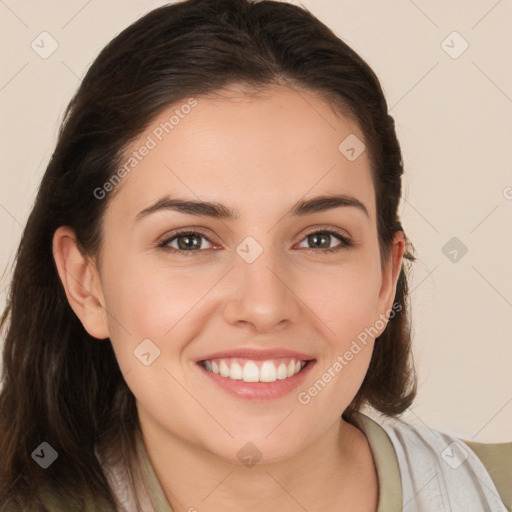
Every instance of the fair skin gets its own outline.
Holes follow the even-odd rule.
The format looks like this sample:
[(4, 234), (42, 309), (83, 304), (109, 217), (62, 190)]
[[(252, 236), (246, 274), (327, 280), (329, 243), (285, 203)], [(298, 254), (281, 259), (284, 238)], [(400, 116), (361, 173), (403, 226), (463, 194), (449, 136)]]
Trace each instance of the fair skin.
[[(317, 95), (276, 85), (255, 96), (232, 90), (210, 97), (197, 97), (198, 104), (155, 146), (119, 184), (104, 216), (101, 264), (81, 256), (72, 231), (64, 225), (54, 233), (54, 258), (70, 304), (88, 332), (98, 339), (110, 338), (125, 381), (135, 395), (144, 444), (163, 490), (174, 512), (192, 510), (215, 512), (242, 510), (319, 511), (328, 509), (376, 512), (378, 497), (378, 481), (370, 448), (364, 433), (340, 417), (359, 389), (370, 362), (374, 338), (307, 404), (298, 403), (297, 394), (310, 388), (363, 331), (392, 309), (404, 248), (403, 233), (396, 234), (386, 266), (381, 268), (377, 235), (375, 196), (367, 150), (351, 162), (337, 148), (350, 133), (365, 140), (358, 125), (335, 111)], [(312, 362), (302, 383), (283, 396), (267, 399), (235, 396), (214, 383), (197, 361), (217, 351), (227, 351), (241, 347), (257, 350), (280, 348), (308, 354)], [(166, 196), (219, 203), (237, 212), (239, 217), (222, 219), (164, 209), (135, 220), (137, 214)], [(334, 194), (352, 196), (366, 207), (342, 206), (296, 216), (285, 213), (298, 201)], [(198, 233), (192, 241), (200, 248), (183, 255), (186, 236), (166, 244), (182, 253), (167, 252), (156, 245), (184, 228)], [(150, 339), (161, 352), (148, 367), (133, 355), (143, 339)], [(235, 250), (250, 235), (264, 251), (250, 264)], [(146, 142), (156, 126), (170, 118), (176, 104), (161, 114), (127, 151), (129, 155)], [(249, 442), (262, 454), (256, 464), (248, 468), (236, 454)], [(324, 251), (343, 242), (324, 232), (335, 228), (354, 243), (335, 252)], [(322, 232), (320, 249), (308, 234)]]

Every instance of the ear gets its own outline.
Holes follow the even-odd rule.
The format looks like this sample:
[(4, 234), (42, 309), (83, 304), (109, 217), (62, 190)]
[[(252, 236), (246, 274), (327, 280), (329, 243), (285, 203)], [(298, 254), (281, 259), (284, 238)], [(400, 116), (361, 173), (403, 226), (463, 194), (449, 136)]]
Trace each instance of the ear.
[(66, 226), (60, 226), (55, 232), (53, 238), (53, 254), (59, 276), (64, 288), (69, 304), (82, 323), (87, 332), (92, 336), (99, 339), (104, 339), (109, 337), (106, 308), (99, 274), (93, 261), (85, 258), (77, 246), (76, 237), (73, 230)]
[(388, 317), (392, 307), (396, 292), (397, 283), (402, 266), (403, 256), (405, 249), (405, 239), (403, 231), (397, 231), (394, 236), (392, 248), (390, 250), (386, 264), (382, 271), (382, 283), (379, 295), (379, 313)]

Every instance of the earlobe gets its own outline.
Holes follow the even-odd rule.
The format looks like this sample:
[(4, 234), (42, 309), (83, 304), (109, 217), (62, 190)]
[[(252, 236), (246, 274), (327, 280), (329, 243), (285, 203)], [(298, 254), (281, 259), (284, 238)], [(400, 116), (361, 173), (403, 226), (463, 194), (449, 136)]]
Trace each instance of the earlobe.
[(87, 332), (92, 336), (99, 339), (104, 339), (109, 337), (107, 318), (99, 274), (94, 264), (83, 255), (77, 246), (76, 237), (72, 229), (66, 226), (61, 226), (55, 232), (53, 238), (53, 254), (60, 279), (71, 307), (82, 323)]

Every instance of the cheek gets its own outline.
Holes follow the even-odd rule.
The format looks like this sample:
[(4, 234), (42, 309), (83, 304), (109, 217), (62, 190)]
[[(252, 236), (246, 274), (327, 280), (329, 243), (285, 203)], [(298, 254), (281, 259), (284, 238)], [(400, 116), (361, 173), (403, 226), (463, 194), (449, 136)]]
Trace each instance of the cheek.
[(118, 321), (123, 323), (123, 327), (135, 337), (149, 337), (162, 338), (176, 325), (189, 314), (215, 281), (211, 273), (207, 275), (200, 271), (181, 269), (174, 269), (160, 265), (147, 266), (142, 262), (127, 263), (123, 268), (112, 269), (105, 281), (106, 298), (108, 310)]
[(297, 282), (301, 283), (298, 294), (312, 311), (321, 319), (328, 328), (328, 336), (339, 351), (349, 342), (365, 329), (373, 325), (377, 317), (378, 305), (378, 297), (381, 283), (380, 272), (378, 266), (355, 263), (342, 268), (332, 268), (328, 272), (306, 273)]
[[(198, 328), (194, 307), (212, 285), (211, 278), (190, 278), (191, 272), (176, 272), (160, 266), (145, 267), (141, 262), (125, 262), (124, 266), (110, 269), (104, 285), (111, 329), (111, 342), (126, 383), (138, 401), (138, 406), (164, 429), (172, 426), (172, 431), (179, 432), (184, 437), (191, 424), (200, 416), (203, 424), (208, 424), (208, 418), (201, 416), (204, 412), (194, 404), (183, 385), (184, 377), (180, 362), (187, 344), (194, 335), (190, 329), (191, 322)], [(178, 416), (169, 408), (168, 404), (181, 404), (182, 413)], [(195, 441), (198, 434), (195, 429), (188, 438)]]
[(207, 318), (206, 307), (210, 312), (210, 303), (207, 293), (219, 280), (222, 275), (212, 271), (206, 272), (202, 269), (171, 268), (170, 265), (155, 264), (149, 265), (142, 261), (133, 261), (125, 260), (123, 266), (116, 266), (105, 272), (104, 287), (111, 341), (121, 370), (125, 374), (133, 369), (138, 370), (130, 374), (132, 379), (142, 371), (148, 370), (136, 358), (138, 353), (147, 353), (146, 347), (158, 355), (151, 367), (165, 367), (181, 373), (180, 366), (185, 358), (184, 354), (190, 341), (199, 335)]
[(325, 338), (329, 345), (327, 357), (319, 362), (318, 374), (320, 382), (313, 383), (313, 389), (305, 389), (304, 399), (301, 404), (306, 402), (319, 414), (327, 408), (331, 407), (334, 414), (345, 409), (356, 394), (367, 372), (373, 350), (375, 333), (372, 329), (378, 316), (378, 297), (381, 281), (379, 262), (375, 262), (375, 258), (365, 258), (363, 254), (359, 260), (355, 260), (343, 267), (333, 268), (326, 272), (304, 274), (300, 282), (304, 301), (322, 321), (323, 325), (328, 326), (324, 330)]

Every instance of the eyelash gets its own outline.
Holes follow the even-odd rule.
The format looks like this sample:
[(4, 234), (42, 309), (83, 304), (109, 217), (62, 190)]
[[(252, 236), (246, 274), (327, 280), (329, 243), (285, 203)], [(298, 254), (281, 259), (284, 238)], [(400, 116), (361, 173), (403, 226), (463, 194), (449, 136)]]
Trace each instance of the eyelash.
[[(311, 235), (320, 234), (332, 235), (340, 241), (341, 243), (337, 246), (325, 249), (306, 248), (306, 250), (324, 253), (334, 253), (354, 246), (354, 243), (341, 232), (331, 228), (329, 229), (321, 229), (307, 233), (299, 243)], [(174, 240), (182, 236), (193, 235), (199, 235), (211, 243), (214, 243), (205, 235), (201, 231), (184, 230), (176, 233), (171, 237), (165, 239), (157, 245), (158, 248), (168, 252), (188, 256), (192, 256), (198, 253), (204, 252), (204, 249), (184, 251), (186, 250), (172, 248), (167, 245)]]

